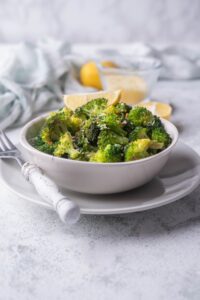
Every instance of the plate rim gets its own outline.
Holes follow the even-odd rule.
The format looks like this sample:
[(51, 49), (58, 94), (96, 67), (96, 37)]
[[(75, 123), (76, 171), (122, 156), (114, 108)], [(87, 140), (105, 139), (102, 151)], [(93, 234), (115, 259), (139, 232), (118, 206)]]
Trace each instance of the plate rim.
[[(147, 205), (142, 205), (138, 207), (110, 208), (111, 209), (105, 208), (81, 208), (81, 214), (88, 215), (110, 215), (125, 214), (139, 212), (149, 210), (167, 205), (176, 201), (183, 198), (191, 193), (199, 186), (200, 182), (200, 172), (198, 175), (198, 179), (190, 186), (183, 192), (178, 194), (177, 196), (173, 196), (173, 197), (169, 195), (165, 200), (164, 203), (158, 199), (157, 202), (152, 203)], [(37, 205), (39, 205), (51, 210), (55, 209), (49, 204), (42, 200), (43, 199), (39, 200), (38, 201), (27, 195), (25, 195), (21, 193), (16, 190), (9, 184), (7, 182), (3, 177), (2, 174), (2, 162), (0, 159), (0, 182), (10, 191), (16, 195), (24, 200), (28, 200), (28, 201)], [(199, 161), (200, 164), (200, 155), (188, 145), (185, 143), (179, 140), (177, 144), (178, 145), (182, 145), (192, 151), (193, 153)]]

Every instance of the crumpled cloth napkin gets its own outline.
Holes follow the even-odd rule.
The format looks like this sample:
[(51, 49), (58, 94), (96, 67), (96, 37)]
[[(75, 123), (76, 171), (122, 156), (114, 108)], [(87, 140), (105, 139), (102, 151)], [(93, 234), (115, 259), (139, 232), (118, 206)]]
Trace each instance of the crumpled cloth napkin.
[(15, 45), (4, 45), (0, 47), (0, 128), (3, 129), (13, 124), (16, 126), (23, 124), (28, 120), (29, 120), (33, 113), (43, 110), (57, 108), (62, 101), (63, 88), (62, 85), (62, 76), (66, 74), (70, 68), (70, 48), (69, 44), (49, 40), (45, 42), (40, 42), (35, 45), (28, 43), (22, 43)]
[(52, 40), (41, 41), (36, 44), (26, 43), (22, 43), (14, 45), (0, 45), (0, 128), (4, 129), (10, 126), (18, 126), (23, 124), (29, 120), (33, 114), (41, 111), (45, 111), (62, 107), (63, 103), (62, 97), (63, 93), (90, 91), (93, 89), (83, 87), (77, 79), (77, 68), (80, 64), (82, 54), (85, 54), (89, 60), (91, 54), (110, 57), (117, 55), (148, 56), (152, 56), (160, 59), (163, 65), (161, 78), (168, 79), (189, 79), (200, 78), (200, 49), (189, 47), (153, 47), (147, 44), (135, 43), (123, 48), (118, 47), (101, 47), (93, 49), (93, 52), (86, 49), (86, 53), (74, 51), (68, 43)]

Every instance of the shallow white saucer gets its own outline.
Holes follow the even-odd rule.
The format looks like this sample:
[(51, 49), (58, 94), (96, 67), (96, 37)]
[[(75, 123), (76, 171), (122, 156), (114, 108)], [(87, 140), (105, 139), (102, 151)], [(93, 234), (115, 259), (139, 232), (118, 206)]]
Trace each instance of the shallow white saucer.
[[(187, 195), (195, 189), (200, 183), (200, 156), (188, 146), (180, 142), (179, 142), (173, 151), (169, 160), (159, 176), (147, 184), (139, 188), (123, 193), (108, 195), (90, 195), (77, 193), (65, 190), (62, 191), (70, 198), (79, 204), (81, 209), (81, 213), (86, 214), (117, 214), (134, 212), (146, 210), (165, 205), (175, 201)], [(10, 160), (8, 161), (1, 161), (0, 166), (0, 180), (12, 191), (20, 197), (51, 209), (52, 208), (39, 197), (32, 186), (22, 177), (19, 167), (15, 161)]]

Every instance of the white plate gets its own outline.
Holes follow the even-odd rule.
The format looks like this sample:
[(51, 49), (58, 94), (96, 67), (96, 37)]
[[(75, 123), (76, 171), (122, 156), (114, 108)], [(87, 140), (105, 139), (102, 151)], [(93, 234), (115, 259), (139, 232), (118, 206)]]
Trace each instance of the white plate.
[[(147, 184), (141, 187), (128, 192), (109, 195), (90, 195), (77, 193), (65, 190), (63, 192), (80, 205), (81, 213), (86, 214), (117, 214), (134, 212), (146, 210), (165, 205), (181, 198), (187, 195), (195, 189), (200, 183), (200, 156), (188, 146), (180, 142), (179, 142), (172, 153), (169, 160), (159, 176)], [(12, 191), (19, 196), (27, 200), (46, 207), (51, 208), (48, 204), (43, 201), (37, 194), (32, 186), (22, 177), (19, 167), (15, 161), (10, 160), (8, 161), (1, 161), (0, 166), (0, 180)]]

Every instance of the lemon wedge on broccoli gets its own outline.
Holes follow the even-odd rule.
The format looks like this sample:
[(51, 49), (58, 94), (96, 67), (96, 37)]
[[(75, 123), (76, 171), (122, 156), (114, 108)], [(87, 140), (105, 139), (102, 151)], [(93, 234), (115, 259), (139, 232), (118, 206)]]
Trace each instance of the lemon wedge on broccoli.
[(64, 95), (64, 102), (67, 107), (74, 111), (76, 109), (87, 103), (92, 100), (100, 98), (104, 98), (108, 100), (107, 104), (108, 106), (112, 105), (116, 105), (120, 100), (121, 94), (121, 90), (117, 90), (113, 91), (103, 91), (91, 93), (84, 93), (74, 94)]
[(141, 106), (146, 108), (152, 112), (154, 114), (165, 119), (169, 120), (172, 114), (172, 106), (166, 103), (159, 102), (153, 101), (150, 101), (146, 102), (142, 102), (138, 104), (137, 105), (137, 106)]

